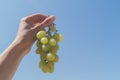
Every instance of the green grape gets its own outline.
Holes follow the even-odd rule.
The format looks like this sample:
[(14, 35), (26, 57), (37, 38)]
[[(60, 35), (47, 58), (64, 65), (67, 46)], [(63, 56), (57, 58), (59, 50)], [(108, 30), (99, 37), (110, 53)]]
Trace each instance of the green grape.
[(36, 43), (37, 47), (41, 48), (42, 46), (42, 45), (40, 41), (36, 41), (38, 42)]
[(54, 72), (54, 67), (50, 67), (49, 72), (52, 73)]
[(46, 32), (44, 31), (39, 31), (36, 35), (37, 39), (41, 39), (42, 37), (46, 36)]
[(41, 40), (42, 45), (43, 44), (47, 44), (48, 42), (48, 38), (46, 37), (42, 37)]
[(50, 71), (50, 70), (49, 66), (47, 61), (47, 64), (45, 60), (43, 61), (41, 62), (43, 62), (41, 67), (40, 67), (44, 73), (46, 73)]
[(54, 54), (56, 54), (58, 52), (59, 48), (59, 46), (57, 45), (53, 47), (51, 47), (50, 52)]
[(44, 52), (48, 52), (50, 49), (50, 45), (48, 44), (44, 45), (42, 45), (42, 51)]
[(48, 64), (49, 71), (47, 72), (53, 73), (54, 71), (54, 62), (53, 61), (49, 61)]
[(49, 70), (48, 66), (46, 65), (45, 64), (42, 68), (42, 71), (45, 73), (47, 73)]
[(56, 29), (54, 25), (52, 25), (51, 27), (50, 25), (50, 29), (52, 32), (56, 32)]
[(59, 34), (57, 33), (56, 32), (53, 36), (54, 40), (55, 38), (58, 43), (59, 40)]
[(40, 58), (42, 61), (46, 60), (46, 53), (41, 53)]
[(37, 48), (36, 50), (36, 54), (41, 54), (42, 53), (42, 49), (41, 48)]
[(39, 67), (42, 68), (44, 64), (44, 61), (40, 61), (39, 63)]
[(58, 62), (59, 61), (59, 57), (60, 56), (56, 55), (55, 56), (54, 62)]
[(57, 44), (56, 40), (53, 38), (52, 37), (49, 41), (49, 45), (53, 47), (54, 46)]
[(63, 39), (63, 38), (62, 34), (59, 34), (59, 41), (60, 43)]
[(49, 63), (49, 72), (52, 73), (54, 72), (54, 65), (50, 65)]
[(54, 61), (55, 57), (55, 55), (51, 53), (48, 53), (46, 56), (47, 60), (50, 61)]
[(54, 62), (52, 61), (48, 61), (48, 66), (52, 66), (53, 67), (54, 66)]

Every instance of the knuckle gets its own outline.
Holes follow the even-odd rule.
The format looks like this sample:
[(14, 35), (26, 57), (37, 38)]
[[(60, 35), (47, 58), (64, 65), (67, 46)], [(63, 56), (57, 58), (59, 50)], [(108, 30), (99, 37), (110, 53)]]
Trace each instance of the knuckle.
[(26, 17), (22, 18), (21, 17), (21, 22), (24, 21), (28, 20), (27, 19)]

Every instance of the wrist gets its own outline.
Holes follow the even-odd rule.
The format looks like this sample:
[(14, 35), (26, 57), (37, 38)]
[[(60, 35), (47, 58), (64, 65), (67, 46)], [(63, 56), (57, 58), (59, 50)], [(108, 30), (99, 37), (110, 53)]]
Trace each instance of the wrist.
[(15, 47), (15, 50), (18, 52), (15, 52), (21, 55), (21, 56), (25, 56), (30, 50), (31, 47), (29, 47), (31, 46), (26, 43), (21, 42), (23, 41), (17, 40), (16, 39), (12, 42), (11, 46)]

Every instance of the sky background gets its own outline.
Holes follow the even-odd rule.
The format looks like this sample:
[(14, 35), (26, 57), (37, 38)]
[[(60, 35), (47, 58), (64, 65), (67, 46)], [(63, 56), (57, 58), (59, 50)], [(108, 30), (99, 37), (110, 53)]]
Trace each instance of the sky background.
[(11, 43), (14, 39), (16, 35), (19, 25), (20, 19), (23, 17), (36, 13), (42, 13), (48, 15), (55, 15), (56, 19), (55, 23), (57, 24), (57, 28), (59, 31), (59, 33), (62, 33), (64, 38), (62, 43), (61, 41), (60, 45), (60, 49), (58, 53), (60, 57), (60, 61), (55, 65), (55, 72), (52, 74), (44, 74), (38, 67), (39, 60), (39, 56), (35, 54), (35, 50), (36, 48), (35, 43), (32, 48), (32, 49), (29, 54), (25, 56), (20, 65), (13, 79), (14, 80), (120, 80), (120, 0), (11, 0), (1, 0), (0, 3), (0, 53), (2, 53)]

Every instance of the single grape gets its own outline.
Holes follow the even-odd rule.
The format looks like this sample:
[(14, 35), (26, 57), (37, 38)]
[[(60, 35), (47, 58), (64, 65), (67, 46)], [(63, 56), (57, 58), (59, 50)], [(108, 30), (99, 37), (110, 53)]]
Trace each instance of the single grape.
[(53, 73), (54, 71), (54, 62), (53, 61), (49, 61), (48, 63), (49, 71), (47, 72)]
[(62, 34), (59, 34), (59, 40), (60, 42), (64, 39), (63, 38)]
[(49, 70), (48, 66), (46, 65), (45, 64), (42, 68), (42, 71), (45, 73), (47, 73)]
[(41, 39), (42, 37), (46, 36), (46, 32), (44, 31), (39, 31), (36, 35), (37, 39)]
[(57, 33), (56, 32), (53, 36), (53, 37), (58, 43), (59, 39), (59, 34)]
[(49, 45), (53, 47), (54, 46), (57, 44), (56, 40), (53, 38), (52, 37), (49, 41)]
[(50, 52), (54, 54), (56, 54), (58, 52), (59, 48), (58, 43), (56, 46), (52, 47), (51, 46)]
[(54, 66), (54, 62), (52, 61), (48, 61), (48, 66)]
[(39, 68), (42, 68), (44, 64), (44, 61), (40, 61), (39, 64)]
[(37, 48), (36, 50), (36, 54), (41, 54), (42, 53), (42, 49), (41, 48)]
[(42, 37), (41, 40), (42, 45), (43, 44), (47, 44), (48, 42), (48, 38), (46, 37)]
[(48, 44), (44, 45), (42, 45), (42, 51), (44, 52), (48, 52), (50, 49), (50, 45)]
[(43, 61), (44, 61), (48, 58), (46, 58), (46, 53), (41, 53), (40, 55), (40, 59)]
[(36, 46), (40, 48), (42, 47), (42, 45), (40, 41), (37, 41)]
[(60, 56), (56, 55), (55, 56), (54, 62), (58, 62), (59, 61), (59, 57)]
[(52, 73), (54, 72), (54, 66), (49, 66), (49, 72)]
[(50, 25), (50, 29), (52, 32), (56, 32), (56, 29), (54, 25), (52, 25), (51, 27)]
[(50, 61), (54, 61), (55, 57), (55, 55), (51, 53), (48, 53), (46, 56), (47, 60)]

